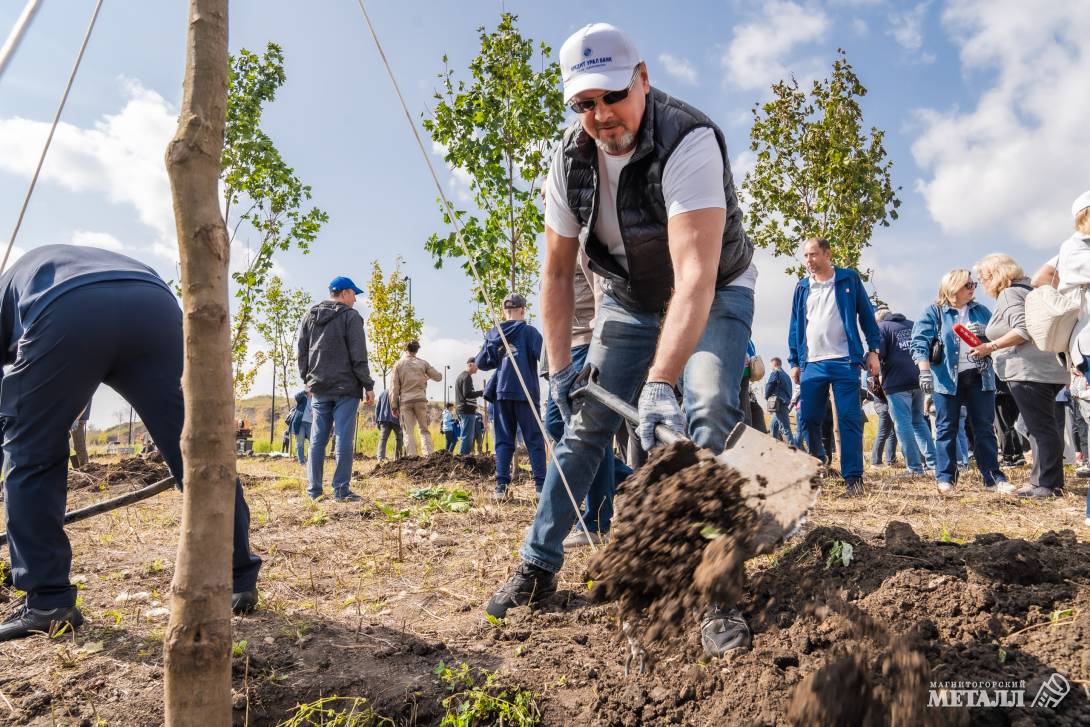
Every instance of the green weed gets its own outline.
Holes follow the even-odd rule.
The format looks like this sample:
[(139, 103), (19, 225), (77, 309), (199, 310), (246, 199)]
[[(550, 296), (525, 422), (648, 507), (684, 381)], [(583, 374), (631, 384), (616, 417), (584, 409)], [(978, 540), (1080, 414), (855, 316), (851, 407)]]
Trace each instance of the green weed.
[(825, 568), (827, 570), (833, 567), (846, 567), (851, 564), (854, 556), (854, 549), (851, 543), (845, 541), (833, 540), (826, 559)]
[(460, 489), (448, 490), (444, 487), (431, 487), (427, 488), (417, 488), (409, 490), (409, 498), (423, 501), (427, 504), (425, 508), (428, 513), (438, 510), (461, 513), (467, 512), (472, 509), (472, 497), (470, 493)]
[(532, 727), (540, 723), (541, 715), (532, 692), (524, 689), (504, 687), (498, 684), (498, 675), (483, 669), (472, 670), (464, 661), (454, 668), (441, 661), (434, 671), (451, 695), (443, 700), (442, 704), (446, 712), (439, 727), (473, 727), (486, 724), (509, 725), (513, 727)]
[(394, 727), (395, 721), (378, 714), (366, 699), (361, 697), (349, 697), (331, 696), (322, 698), (310, 703), (297, 705), (291, 717), (279, 723), (278, 727)]

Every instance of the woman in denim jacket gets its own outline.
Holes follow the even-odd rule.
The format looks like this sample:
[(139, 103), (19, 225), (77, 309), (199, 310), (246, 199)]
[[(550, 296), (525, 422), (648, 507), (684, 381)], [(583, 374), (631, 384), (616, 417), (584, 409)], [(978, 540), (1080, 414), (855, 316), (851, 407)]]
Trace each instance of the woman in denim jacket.
[[(933, 395), (936, 413), (936, 480), (940, 493), (951, 493), (958, 475), (956, 449), (961, 407), (965, 406), (974, 437), (973, 447), (977, 465), (983, 477), (985, 490), (1008, 493), (1014, 490), (999, 467), (997, 443), (993, 427), (995, 411), (995, 377), (990, 358), (977, 358), (953, 331), (953, 326), (959, 322), (981, 338), (991, 315), (990, 309), (974, 300), (976, 284), (966, 268), (950, 270), (941, 280), (937, 300), (917, 319), (912, 332), (911, 354), (920, 371), (920, 386), (924, 393)], [(943, 362), (933, 367), (929, 361), (932, 343), (937, 338), (943, 342)]]

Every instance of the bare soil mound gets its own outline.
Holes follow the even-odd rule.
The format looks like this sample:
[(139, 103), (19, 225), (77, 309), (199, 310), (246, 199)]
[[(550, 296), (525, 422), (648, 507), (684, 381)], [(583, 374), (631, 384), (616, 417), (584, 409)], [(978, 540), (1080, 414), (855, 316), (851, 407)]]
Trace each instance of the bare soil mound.
[(78, 470), (70, 469), (68, 475), (68, 485), (70, 490), (89, 488), (103, 488), (121, 485), (132, 485), (138, 487), (154, 483), (171, 475), (165, 463), (148, 461), (138, 456), (125, 458), (115, 463), (90, 462)]
[(374, 467), (369, 474), (375, 477), (391, 477), (402, 475), (413, 481), (437, 483), (454, 480), (478, 480), (495, 476), (495, 456), (480, 454), (454, 455), (445, 451), (437, 451), (425, 457), (405, 457), (380, 463)]
[[(597, 682), (598, 711), (610, 725), (730, 723), (811, 725), (976, 724), (1084, 724), (1090, 721), (1090, 703), (1075, 679), (1084, 679), (1088, 662), (1083, 639), (1090, 635), (1090, 546), (1077, 541), (1072, 531), (1048, 532), (1035, 542), (986, 533), (965, 544), (921, 540), (905, 523), (890, 523), (881, 542), (869, 542), (841, 528), (818, 527), (774, 563), (751, 577), (740, 605), (754, 633), (753, 649), (710, 664), (701, 661), (696, 630), (690, 628), (681, 647), (692, 665), (635, 680), (607, 670)], [(959, 682), (1025, 683), (1022, 706), (947, 707), (927, 706)], [(1058, 671), (1073, 688), (1055, 708), (1030, 706), (1043, 682)], [(657, 650), (659, 658), (674, 660), (679, 644)]]

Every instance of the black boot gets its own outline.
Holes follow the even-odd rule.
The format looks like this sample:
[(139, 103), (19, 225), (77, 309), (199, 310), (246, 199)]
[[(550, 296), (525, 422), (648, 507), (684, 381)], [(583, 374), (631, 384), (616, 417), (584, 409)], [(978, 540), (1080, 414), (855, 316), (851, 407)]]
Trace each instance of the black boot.
[(522, 563), (508, 581), (495, 594), (486, 607), (486, 613), (495, 618), (505, 618), (507, 612), (510, 608), (535, 603), (556, 592), (556, 575), (527, 563)]
[(231, 603), (232, 607), (232, 612), (237, 615), (249, 614), (255, 610), (258, 599), (258, 594), (256, 589), (232, 593)]
[(31, 608), (25, 606), (0, 624), (0, 641), (4, 641), (24, 638), (35, 633), (43, 633), (53, 636), (66, 627), (72, 630), (78, 629), (84, 622), (81, 612), (74, 606), (44, 610)]

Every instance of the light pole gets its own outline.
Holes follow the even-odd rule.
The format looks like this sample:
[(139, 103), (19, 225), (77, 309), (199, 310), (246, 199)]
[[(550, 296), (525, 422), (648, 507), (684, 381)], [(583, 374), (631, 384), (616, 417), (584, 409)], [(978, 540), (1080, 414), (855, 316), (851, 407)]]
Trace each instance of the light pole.
[(410, 276), (407, 275), (403, 277), (407, 284), (408, 292), (408, 304), (410, 308), (412, 305), (412, 284)]
[(444, 369), (444, 387), (445, 395), (444, 404), (449, 403), (449, 388), (447, 384), (448, 377), (450, 366), (445, 364)]

